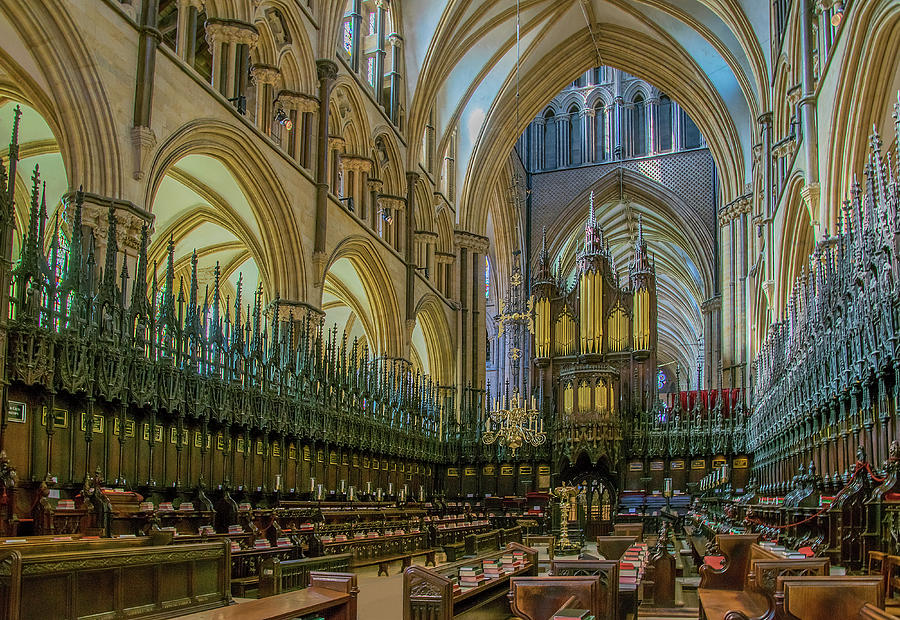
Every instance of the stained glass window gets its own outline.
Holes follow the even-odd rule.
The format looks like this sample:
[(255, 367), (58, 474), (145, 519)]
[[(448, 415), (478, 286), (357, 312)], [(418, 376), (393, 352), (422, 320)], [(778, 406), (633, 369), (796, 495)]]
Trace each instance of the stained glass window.
[(485, 295), (486, 299), (490, 297), (490, 265), (489, 258), (485, 255)]
[(377, 28), (376, 21), (377, 13), (373, 10), (369, 15), (369, 35), (376, 35), (376, 26)]
[(352, 49), (353, 31), (352, 20), (347, 19), (344, 23), (343, 32), (343, 46), (346, 53), (350, 54)]
[(667, 378), (665, 372), (661, 370), (658, 370), (657, 377), (657, 386), (660, 391), (665, 387), (667, 382)]
[(375, 83), (375, 56), (370, 56), (367, 60), (367, 79), (369, 84), (374, 87)]

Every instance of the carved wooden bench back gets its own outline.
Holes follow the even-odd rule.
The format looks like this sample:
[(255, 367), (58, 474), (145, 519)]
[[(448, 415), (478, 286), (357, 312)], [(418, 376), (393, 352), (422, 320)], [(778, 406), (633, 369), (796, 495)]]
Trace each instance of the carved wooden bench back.
[(759, 541), (759, 534), (742, 534), (738, 535), (716, 535), (717, 546), (725, 557), (725, 565), (720, 569), (715, 569), (707, 565), (701, 566), (700, 571), (701, 579), (700, 588), (723, 589), (742, 590), (745, 585), (751, 557), (752, 546)]
[(565, 577), (570, 576), (592, 576), (600, 578), (601, 595), (604, 601), (603, 607), (608, 615), (602, 617), (617, 618), (619, 575), (619, 565), (618, 560), (594, 560), (556, 559), (551, 562), (550, 573), (553, 576)]
[(514, 577), (510, 579), (509, 599), (513, 613), (524, 620), (546, 620), (563, 605), (567, 605), (571, 608), (587, 609), (598, 618), (613, 618), (608, 613), (608, 607), (603, 599), (600, 577), (596, 576), (559, 577), (555, 576), (537, 576), (533, 577)]
[(637, 537), (633, 535), (618, 536), (597, 536), (597, 550), (600, 555), (609, 560), (619, 560), (628, 548), (635, 544)]
[(776, 590), (784, 593), (777, 598), (777, 617), (789, 620), (821, 620), (825, 619), (840, 620), (857, 618), (865, 604), (869, 603), (883, 608), (884, 600), (883, 586), (880, 576), (825, 576), (823, 577), (778, 577)]

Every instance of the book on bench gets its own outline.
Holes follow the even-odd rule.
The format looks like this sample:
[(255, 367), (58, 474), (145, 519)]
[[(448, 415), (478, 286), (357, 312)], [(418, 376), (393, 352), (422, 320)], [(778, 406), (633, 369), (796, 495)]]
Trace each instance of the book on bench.
[(589, 610), (575, 609), (560, 609), (552, 616), (552, 620), (569, 620), (573, 619), (586, 620), (594, 620), (594, 617)]

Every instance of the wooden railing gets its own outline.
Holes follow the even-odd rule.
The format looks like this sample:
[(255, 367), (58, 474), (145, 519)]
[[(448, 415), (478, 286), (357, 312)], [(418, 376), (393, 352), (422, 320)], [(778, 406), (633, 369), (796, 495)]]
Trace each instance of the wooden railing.
[(271, 558), (264, 561), (260, 570), (259, 591), (259, 596), (264, 597), (309, 587), (310, 573), (314, 571), (349, 572), (351, 561), (353, 557), (352, 553), (336, 555), (285, 561), (281, 561), (277, 558)]

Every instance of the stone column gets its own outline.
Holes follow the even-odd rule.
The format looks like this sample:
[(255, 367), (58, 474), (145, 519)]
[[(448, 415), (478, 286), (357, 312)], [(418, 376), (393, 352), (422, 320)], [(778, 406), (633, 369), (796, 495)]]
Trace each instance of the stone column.
[(389, 38), (391, 46), (390, 98), (388, 112), (389, 117), (395, 125), (399, 125), (398, 113), (399, 115), (400, 75), (400, 66), (402, 54), (402, 37), (395, 33), (392, 33)]
[(701, 303), (701, 310), (703, 314), (704, 328), (704, 374), (706, 386), (714, 386), (718, 370), (721, 335), (721, 320), (720, 320), (722, 301), (721, 295), (717, 295)]
[(596, 120), (594, 108), (584, 108), (582, 115), (582, 162), (585, 163), (593, 162), (595, 159), (595, 127)]
[(568, 165), (568, 132), (569, 125), (568, 118), (568, 114), (564, 115), (560, 115), (556, 120), (557, 124), (556, 138), (557, 154), (557, 168), (561, 168)]
[[(406, 316), (407, 324), (415, 322), (415, 270), (416, 266), (415, 257), (415, 211), (416, 207), (415, 198), (415, 187), (420, 177), (418, 173), (410, 171), (406, 173), (407, 187), (406, 234), (405, 261), (407, 266), (406, 309)], [(412, 327), (407, 329), (411, 333)]]
[(376, 18), (377, 41), (375, 57), (375, 81), (374, 85), (376, 101), (380, 105), (384, 106), (383, 96), (384, 84), (384, 68), (386, 52), (385, 49), (386, 36), (385, 32), (386, 10), (386, 0), (376, 0), (377, 13)]
[(436, 274), (437, 280), (436, 286), (445, 297), (450, 298), (452, 295), (451, 289), (453, 284), (452, 277), (452, 266), (456, 259), (456, 254), (435, 251)]
[(332, 60), (320, 59), (316, 63), (319, 86), (319, 113), (316, 176), (316, 225), (313, 258), (317, 268), (317, 277), (324, 282), (324, 269), (327, 258), (326, 253), (328, 190), (328, 162), (329, 110), (330, 92), (337, 75), (338, 67)]
[(682, 132), (682, 115), (680, 106), (672, 100), (672, 109), (673, 121), (672, 125), (673, 135), (673, 151), (679, 151), (683, 149)]
[(367, 213), (366, 221), (370, 228), (377, 231), (377, 218), (380, 218), (379, 207), (379, 196), (384, 184), (380, 179), (369, 177), (366, 184), (369, 192), (369, 199), (368, 203), (370, 206), (369, 213)]
[(483, 332), (485, 327), (484, 302), (484, 254), (488, 251), (489, 243), (488, 238), (457, 229), (454, 238), (458, 259), (458, 278), (457, 297), (460, 309), (458, 313), (457, 366), (458, 394), (463, 394), (467, 385), (477, 389), (484, 387), (484, 374), (485, 344)]
[(144, 162), (155, 143), (155, 135), (151, 128), (152, 99), (155, 81), (155, 61), (161, 37), (158, 27), (158, 0), (145, 2), (141, 18), (140, 32), (131, 140), (133, 151), (133, 179), (138, 180), (142, 179)]
[(206, 39), (212, 55), (211, 86), (229, 99), (241, 94), (236, 91), (237, 51), (239, 44), (246, 44), (251, 48), (255, 46), (259, 36), (258, 31), (252, 24), (231, 20), (217, 20), (209, 19), (206, 24)]
[[(400, 236), (399, 232), (402, 228), (400, 218), (405, 211), (406, 201), (404, 197), (380, 194), (378, 198), (378, 208), (379, 212), (377, 216), (380, 222), (381, 237), (392, 247), (399, 252), (401, 251)], [(391, 215), (391, 222), (385, 219), (383, 214), (386, 209)]]
[(361, 30), (362, 22), (362, 16), (361, 14), (362, 4), (361, 0), (352, 0), (352, 6), (350, 19), (353, 36), (351, 41), (350, 60), (350, 65), (354, 72), (359, 73), (360, 69), (360, 56), (362, 36)]
[(656, 96), (649, 99), (647, 108), (648, 118), (648, 154), (655, 154), (659, 151), (658, 128), (658, 118), (659, 98)]
[(193, 55), (193, 36), (196, 25), (196, 12), (203, 8), (199, 0), (177, 0), (176, 53), (182, 59), (192, 65), (194, 60)]
[(350, 196), (352, 196), (354, 201), (354, 208), (356, 216), (362, 219), (365, 217), (365, 194), (367, 190), (367, 175), (371, 173), (373, 166), (372, 160), (366, 157), (354, 155), (344, 155), (341, 159), (343, 168), (345, 172), (353, 172), (353, 182), (348, 191)]
[[(292, 118), (296, 117), (290, 139), (293, 150), (288, 149), (289, 153), (305, 167), (309, 167), (310, 157), (309, 151), (313, 142), (312, 135), (305, 135), (301, 138), (301, 147), (305, 152), (300, 151), (296, 148), (297, 136), (306, 130), (311, 134), (312, 130), (311, 124), (304, 123), (304, 115), (315, 113), (319, 106), (319, 102), (314, 97), (293, 91), (281, 90), (277, 96), (277, 103), (283, 107), (287, 113), (295, 112)], [(270, 117), (269, 127), (274, 116), (274, 112)]]
[(533, 162), (533, 169), (540, 170), (544, 168), (544, 140), (545, 120), (542, 118), (537, 118), (532, 124), (534, 133), (533, 148), (533, 153), (534, 157)]
[(274, 86), (280, 75), (279, 69), (270, 65), (254, 64), (251, 68), (251, 76), (256, 88), (256, 124), (264, 134), (271, 135), (272, 122), (274, 118), (273, 101), (273, 94)]

